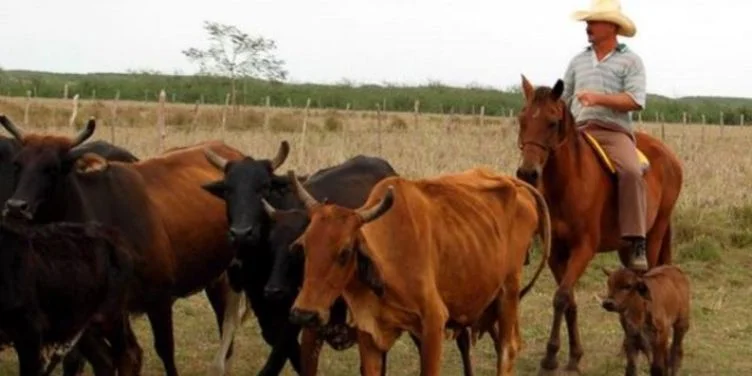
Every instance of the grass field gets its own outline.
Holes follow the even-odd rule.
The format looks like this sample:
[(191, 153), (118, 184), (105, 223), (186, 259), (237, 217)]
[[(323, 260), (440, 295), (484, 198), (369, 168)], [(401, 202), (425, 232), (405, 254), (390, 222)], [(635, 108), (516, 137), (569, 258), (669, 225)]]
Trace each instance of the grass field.
[[(752, 197), (745, 187), (752, 178), (752, 129), (665, 125), (665, 141), (678, 153), (685, 166), (685, 184), (674, 221), (675, 261), (689, 273), (692, 283), (692, 326), (685, 340), (684, 375), (743, 375), (752, 370), (752, 319), (749, 315), (752, 295)], [(311, 172), (359, 153), (383, 156), (403, 175), (410, 177), (429, 176), (483, 165), (512, 174), (519, 158), (513, 119), (486, 118), (482, 127), (475, 116), (448, 118), (436, 115), (421, 115), (416, 128), (412, 114), (383, 114), (380, 131), (373, 113), (316, 112), (311, 114), (305, 139), (300, 132), (302, 110), (274, 109), (269, 131), (262, 131), (263, 108), (228, 115), (227, 142), (248, 154), (260, 157), (273, 156), (281, 140), (291, 141), (292, 153), (282, 169), (294, 168), (300, 173)], [(622, 375), (624, 359), (620, 354), (621, 333), (616, 317), (600, 308), (596, 297), (605, 292), (604, 276), (595, 266), (617, 266), (616, 253), (598, 255), (576, 287), (580, 327), (585, 353), (582, 365), (584, 375)], [(176, 302), (174, 313), (177, 363), (182, 376), (204, 375), (218, 344), (217, 328), (204, 294)], [(524, 346), (517, 365), (518, 375), (535, 375), (545, 348), (552, 315), (551, 301), (555, 287), (548, 269), (522, 304), (521, 313)], [(144, 158), (158, 153), (153, 104), (120, 103), (115, 142)], [(193, 126), (193, 106), (168, 106), (166, 147), (174, 147), (220, 137), (221, 108), (206, 106)], [(52, 100), (34, 103), (29, 113), (29, 124), (22, 124), (24, 100), (0, 98), (0, 109), (26, 130), (36, 129), (72, 135), (74, 130), (66, 126), (70, 103)], [(232, 375), (255, 375), (269, 352), (252, 318), (240, 329), (232, 370)], [(358, 375), (357, 348), (338, 353), (326, 347), (321, 356), (319, 375)], [(408, 338), (403, 337), (389, 354), (388, 375), (418, 375), (418, 355)], [(163, 375), (161, 362), (154, 352), (146, 318), (133, 319), (145, 357), (143, 375)], [(487, 336), (472, 351), (476, 375), (495, 375), (495, 355)], [(110, 103), (82, 104), (79, 120), (96, 113), (103, 122), (92, 138), (110, 140)], [(461, 375), (461, 364), (454, 342), (447, 341), (444, 348), (444, 375)], [(10, 349), (0, 355), (0, 375), (17, 375), (15, 353)], [(566, 331), (562, 328), (561, 364), (565, 364), (568, 354)], [(661, 136), (660, 124), (643, 124), (642, 130)], [(648, 371), (642, 358), (641, 373)], [(294, 374), (288, 365), (283, 374)], [(525, 273), (527, 282), (533, 266)]]

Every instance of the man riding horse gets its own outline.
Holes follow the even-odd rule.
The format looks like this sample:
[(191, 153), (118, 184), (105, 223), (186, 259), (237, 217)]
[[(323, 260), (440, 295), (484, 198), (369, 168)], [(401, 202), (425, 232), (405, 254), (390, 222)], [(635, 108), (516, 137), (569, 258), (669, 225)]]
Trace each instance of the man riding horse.
[(635, 147), (634, 127), (629, 112), (643, 109), (646, 101), (646, 81), (645, 68), (641, 59), (636, 53), (617, 40), (617, 35), (632, 37), (637, 32), (634, 23), (623, 13), (618, 0), (594, 0), (590, 10), (574, 12), (573, 18), (587, 23), (586, 31), (590, 45), (571, 59), (564, 76), (564, 91), (562, 97), (570, 107), (579, 127), (586, 129), (597, 140), (613, 162), (617, 177), (619, 225), (621, 235), (631, 246), (633, 256), (632, 268), (647, 269), (646, 248), (646, 203), (645, 184)]

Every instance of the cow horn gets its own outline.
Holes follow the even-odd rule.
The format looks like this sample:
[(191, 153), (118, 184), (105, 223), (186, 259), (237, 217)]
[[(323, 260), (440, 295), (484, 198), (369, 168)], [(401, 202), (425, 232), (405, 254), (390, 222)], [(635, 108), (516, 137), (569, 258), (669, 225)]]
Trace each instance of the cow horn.
[(72, 142), (71, 148), (72, 148), (82, 143), (92, 136), (94, 132), (96, 126), (96, 122), (94, 117), (90, 117), (87, 123), (85, 128), (80, 132)]
[(263, 198), (261, 199), (264, 210), (266, 211), (269, 216), (273, 218), (277, 211), (266, 199)]
[(277, 154), (271, 161), (272, 170), (276, 170), (278, 168), (284, 163), (288, 156), (290, 148), (289, 147), (289, 143), (286, 141), (282, 141), (278, 150)]
[(208, 161), (213, 165), (220, 170), (224, 171), (228, 161), (224, 158), (220, 156), (207, 147), (208, 148), (204, 148), (204, 153)]
[(300, 183), (295, 175), (294, 170), (288, 170), (288, 176), (299, 198), (304, 204), (307, 209), (310, 209), (319, 204), (319, 203)]
[(0, 113), (0, 124), (12, 135), (19, 141), (23, 140), (24, 135), (22, 131), (16, 127), (6, 115)]
[(391, 208), (393, 201), (394, 192), (394, 188), (391, 184), (387, 189), (387, 190), (382, 199), (379, 203), (368, 209), (357, 210), (357, 214), (360, 216), (364, 223), (367, 223), (374, 220), (378, 218)]

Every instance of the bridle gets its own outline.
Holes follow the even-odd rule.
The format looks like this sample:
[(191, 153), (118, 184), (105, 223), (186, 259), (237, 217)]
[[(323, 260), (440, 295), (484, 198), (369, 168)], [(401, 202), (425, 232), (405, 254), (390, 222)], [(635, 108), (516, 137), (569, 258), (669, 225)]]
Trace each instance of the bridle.
[[(565, 132), (561, 140), (553, 146), (549, 145), (545, 145), (541, 143), (536, 140), (518, 140), (518, 149), (523, 150), (525, 146), (529, 145), (537, 147), (549, 154), (555, 152), (563, 146), (568, 140), (569, 136), (569, 132)], [(561, 129), (564, 125), (564, 119), (562, 119), (557, 122), (556, 127), (557, 129)]]

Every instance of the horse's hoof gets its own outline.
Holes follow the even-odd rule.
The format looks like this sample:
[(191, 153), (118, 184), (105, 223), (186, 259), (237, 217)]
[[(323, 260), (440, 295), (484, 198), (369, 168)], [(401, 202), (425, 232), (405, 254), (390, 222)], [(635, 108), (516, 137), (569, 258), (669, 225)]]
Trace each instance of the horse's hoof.
[(580, 368), (578, 364), (573, 362), (570, 362), (565, 369), (568, 373), (581, 374)]
[(556, 370), (552, 370), (542, 369), (542, 368), (538, 370), (537, 376), (554, 376), (558, 375), (558, 371)]
[(548, 371), (552, 371), (557, 369), (558, 367), (558, 362), (556, 358), (557, 357), (547, 356), (542, 360), (540, 364), (542, 369)]

